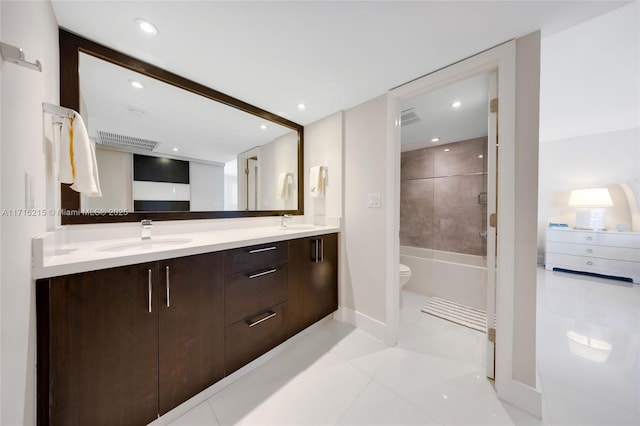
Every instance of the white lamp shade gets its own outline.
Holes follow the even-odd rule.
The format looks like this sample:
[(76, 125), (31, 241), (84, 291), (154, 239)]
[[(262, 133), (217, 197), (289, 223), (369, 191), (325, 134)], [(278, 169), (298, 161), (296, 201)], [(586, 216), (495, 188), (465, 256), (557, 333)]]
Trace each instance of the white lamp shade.
[(608, 207), (613, 206), (611, 197), (607, 188), (589, 188), (587, 189), (572, 190), (570, 195), (569, 206), (580, 207)]

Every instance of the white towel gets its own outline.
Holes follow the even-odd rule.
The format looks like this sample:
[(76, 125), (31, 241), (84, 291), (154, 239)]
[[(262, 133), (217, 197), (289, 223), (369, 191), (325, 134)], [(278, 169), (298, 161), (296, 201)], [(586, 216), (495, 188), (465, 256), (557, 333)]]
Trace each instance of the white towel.
[(277, 193), (277, 199), (288, 199), (289, 195), (289, 176), (292, 174), (285, 172), (281, 172), (278, 176), (276, 189)]
[(79, 114), (75, 113), (73, 118), (64, 117), (63, 122), (60, 141), (59, 170), (58, 178), (60, 182), (71, 184), (71, 189), (89, 196), (96, 197), (102, 196), (99, 180), (97, 164), (94, 147), (90, 140), (82, 118)]
[(323, 166), (315, 166), (310, 168), (310, 190), (312, 198), (319, 198), (323, 197), (324, 193), (324, 185)]

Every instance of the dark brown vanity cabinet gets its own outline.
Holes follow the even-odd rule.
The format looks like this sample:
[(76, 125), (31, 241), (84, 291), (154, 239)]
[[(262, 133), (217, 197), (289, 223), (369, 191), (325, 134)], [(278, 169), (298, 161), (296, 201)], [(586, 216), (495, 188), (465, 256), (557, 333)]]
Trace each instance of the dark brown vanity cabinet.
[(338, 275), (338, 243), (337, 234), (323, 235), (293, 240), (289, 242), (289, 298), (288, 302), (289, 314), (289, 335), (292, 336), (338, 309), (338, 288), (337, 283)]
[(287, 283), (288, 271), (288, 241), (279, 242), (225, 251), (225, 374), (230, 374), (284, 341), (287, 337), (287, 311), (288, 287)]
[(298, 332), (337, 309), (337, 233), (210, 253), (38, 280), (36, 286), (38, 339), (37, 372), (38, 425), (143, 425), (148, 423), (270, 350)]
[(223, 257), (221, 252), (88, 272), (37, 281), (38, 339), (38, 424), (67, 425), (140, 425), (148, 423), (223, 377)]

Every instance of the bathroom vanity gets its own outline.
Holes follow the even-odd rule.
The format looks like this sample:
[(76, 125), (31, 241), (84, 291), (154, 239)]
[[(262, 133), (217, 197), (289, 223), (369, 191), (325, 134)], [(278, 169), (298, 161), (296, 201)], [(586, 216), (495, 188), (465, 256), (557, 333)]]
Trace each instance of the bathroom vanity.
[[(240, 232), (230, 230), (179, 239), (158, 238), (158, 241), (184, 241), (153, 250), (137, 247), (133, 240), (114, 244), (80, 243), (76, 249), (66, 248), (34, 271), (36, 281), (38, 349), (38, 424), (144, 425), (154, 420), (337, 309), (337, 227), (314, 227), (310, 229), (268, 231), (253, 229), (254, 238), (243, 239)], [(65, 260), (65, 256), (75, 257), (76, 262)], [(111, 267), (96, 268), (100, 262)]]

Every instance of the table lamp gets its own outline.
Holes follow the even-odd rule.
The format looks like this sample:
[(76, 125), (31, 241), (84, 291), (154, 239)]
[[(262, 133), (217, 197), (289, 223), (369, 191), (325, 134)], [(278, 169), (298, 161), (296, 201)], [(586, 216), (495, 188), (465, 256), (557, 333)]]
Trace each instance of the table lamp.
[(607, 188), (588, 188), (584, 189), (572, 190), (570, 195), (569, 206), (576, 207), (576, 218), (575, 229), (598, 230), (605, 230), (605, 217), (606, 207), (614, 206), (609, 192)]

